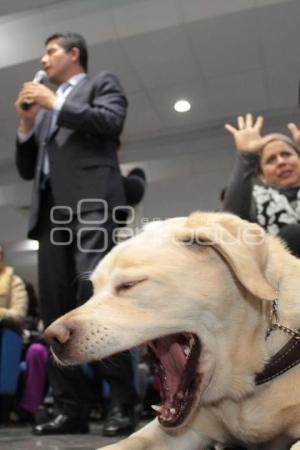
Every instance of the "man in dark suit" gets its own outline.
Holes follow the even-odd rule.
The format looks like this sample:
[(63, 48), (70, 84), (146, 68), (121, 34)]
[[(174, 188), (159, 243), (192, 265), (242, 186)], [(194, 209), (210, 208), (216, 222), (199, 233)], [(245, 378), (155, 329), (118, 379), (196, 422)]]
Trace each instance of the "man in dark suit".
[[(46, 327), (58, 317), (81, 304), (91, 296), (91, 287), (87, 276), (101, 259), (114, 245), (115, 211), (126, 202), (117, 156), (117, 149), (126, 114), (127, 101), (118, 79), (111, 73), (101, 72), (91, 80), (86, 76), (88, 54), (85, 40), (75, 32), (51, 35), (45, 42), (46, 50), (41, 60), (49, 81), (58, 86), (56, 93), (44, 84), (32, 82), (25, 83), (19, 93), (15, 106), (20, 119), (17, 140), (16, 163), (21, 176), (29, 180), (34, 178), (28, 237), (39, 240), (38, 262), (41, 315)], [(87, 432), (90, 394), (90, 383), (80, 367), (72, 368), (60, 368), (51, 362), (49, 369), (49, 377), (53, 392), (57, 414), (53, 421), (34, 426), (34, 434), (47, 434)], [(131, 432), (134, 427), (133, 410), (139, 399), (133, 385), (133, 370), (130, 354), (125, 352), (112, 358), (104, 364), (97, 364), (97, 371), (110, 383), (111, 405), (103, 430), (107, 436)]]

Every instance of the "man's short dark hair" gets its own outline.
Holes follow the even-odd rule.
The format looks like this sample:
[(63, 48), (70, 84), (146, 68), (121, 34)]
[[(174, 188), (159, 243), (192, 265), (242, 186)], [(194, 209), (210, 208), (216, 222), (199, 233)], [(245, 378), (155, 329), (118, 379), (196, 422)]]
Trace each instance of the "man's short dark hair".
[(87, 45), (85, 40), (82, 35), (72, 32), (68, 32), (64, 33), (57, 33), (53, 34), (46, 39), (45, 44), (46, 46), (51, 41), (57, 39), (61, 47), (68, 53), (74, 47), (79, 49), (80, 53), (79, 61), (81, 65), (87, 73), (88, 65), (88, 54)]

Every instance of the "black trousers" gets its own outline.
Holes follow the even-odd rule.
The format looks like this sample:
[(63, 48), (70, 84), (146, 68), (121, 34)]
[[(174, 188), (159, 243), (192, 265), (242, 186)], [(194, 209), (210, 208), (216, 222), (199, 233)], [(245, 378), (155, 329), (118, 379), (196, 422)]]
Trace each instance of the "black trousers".
[[(42, 197), (38, 231), (39, 250), (38, 256), (39, 285), (41, 317), (46, 326), (62, 315), (82, 304), (92, 295), (92, 289), (88, 277), (99, 261), (113, 246), (112, 233), (116, 226), (110, 218), (104, 216), (102, 211), (94, 211), (85, 213), (79, 216), (72, 216), (72, 212), (66, 208), (53, 208), (54, 203), (51, 189), (49, 185), (42, 193)], [(87, 417), (95, 390), (95, 381), (88, 378), (84, 373), (81, 366), (66, 368), (58, 367), (50, 357), (49, 368), (49, 381), (52, 388), (56, 407), (62, 412), (69, 415)], [(93, 363), (97, 377), (102, 377), (110, 384), (111, 401), (129, 405), (138, 404), (139, 398), (134, 386), (134, 375), (132, 361), (130, 352), (124, 352), (100, 362)]]

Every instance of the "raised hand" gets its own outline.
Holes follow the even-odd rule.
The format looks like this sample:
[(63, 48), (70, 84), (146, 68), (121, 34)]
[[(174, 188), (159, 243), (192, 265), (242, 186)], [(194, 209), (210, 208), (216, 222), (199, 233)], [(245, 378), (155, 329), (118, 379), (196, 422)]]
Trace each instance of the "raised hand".
[(290, 131), (292, 135), (293, 141), (294, 139), (295, 144), (300, 146), (300, 130), (298, 126), (294, 123), (289, 123), (287, 126)]
[(261, 132), (263, 125), (264, 120), (262, 116), (258, 116), (254, 122), (252, 113), (248, 113), (245, 117), (241, 116), (238, 116), (237, 121), (237, 128), (236, 128), (229, 124), (225, 124), (225, 129), (233, 136), (237, 150), (243, 152), (249, 152), (256, 153), (260, 151), (263, 146), (267, 143), (268, 139), (261, 136)]

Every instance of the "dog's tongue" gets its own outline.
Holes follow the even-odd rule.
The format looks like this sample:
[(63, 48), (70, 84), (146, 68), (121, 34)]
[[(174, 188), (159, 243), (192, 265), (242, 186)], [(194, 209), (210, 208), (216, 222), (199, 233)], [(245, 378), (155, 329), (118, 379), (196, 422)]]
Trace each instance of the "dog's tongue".
[(163, 365), (167, 375), (167, 379), (168, 387), (171, 392), (175, 393), (178, 388), (179, 383), (186, 364), (186, 358), (180, 344), (176, 341), (175, 337), (165, 337), (167, 338), (162, 338), (155, 341), (155, 352), (161, 363)]

